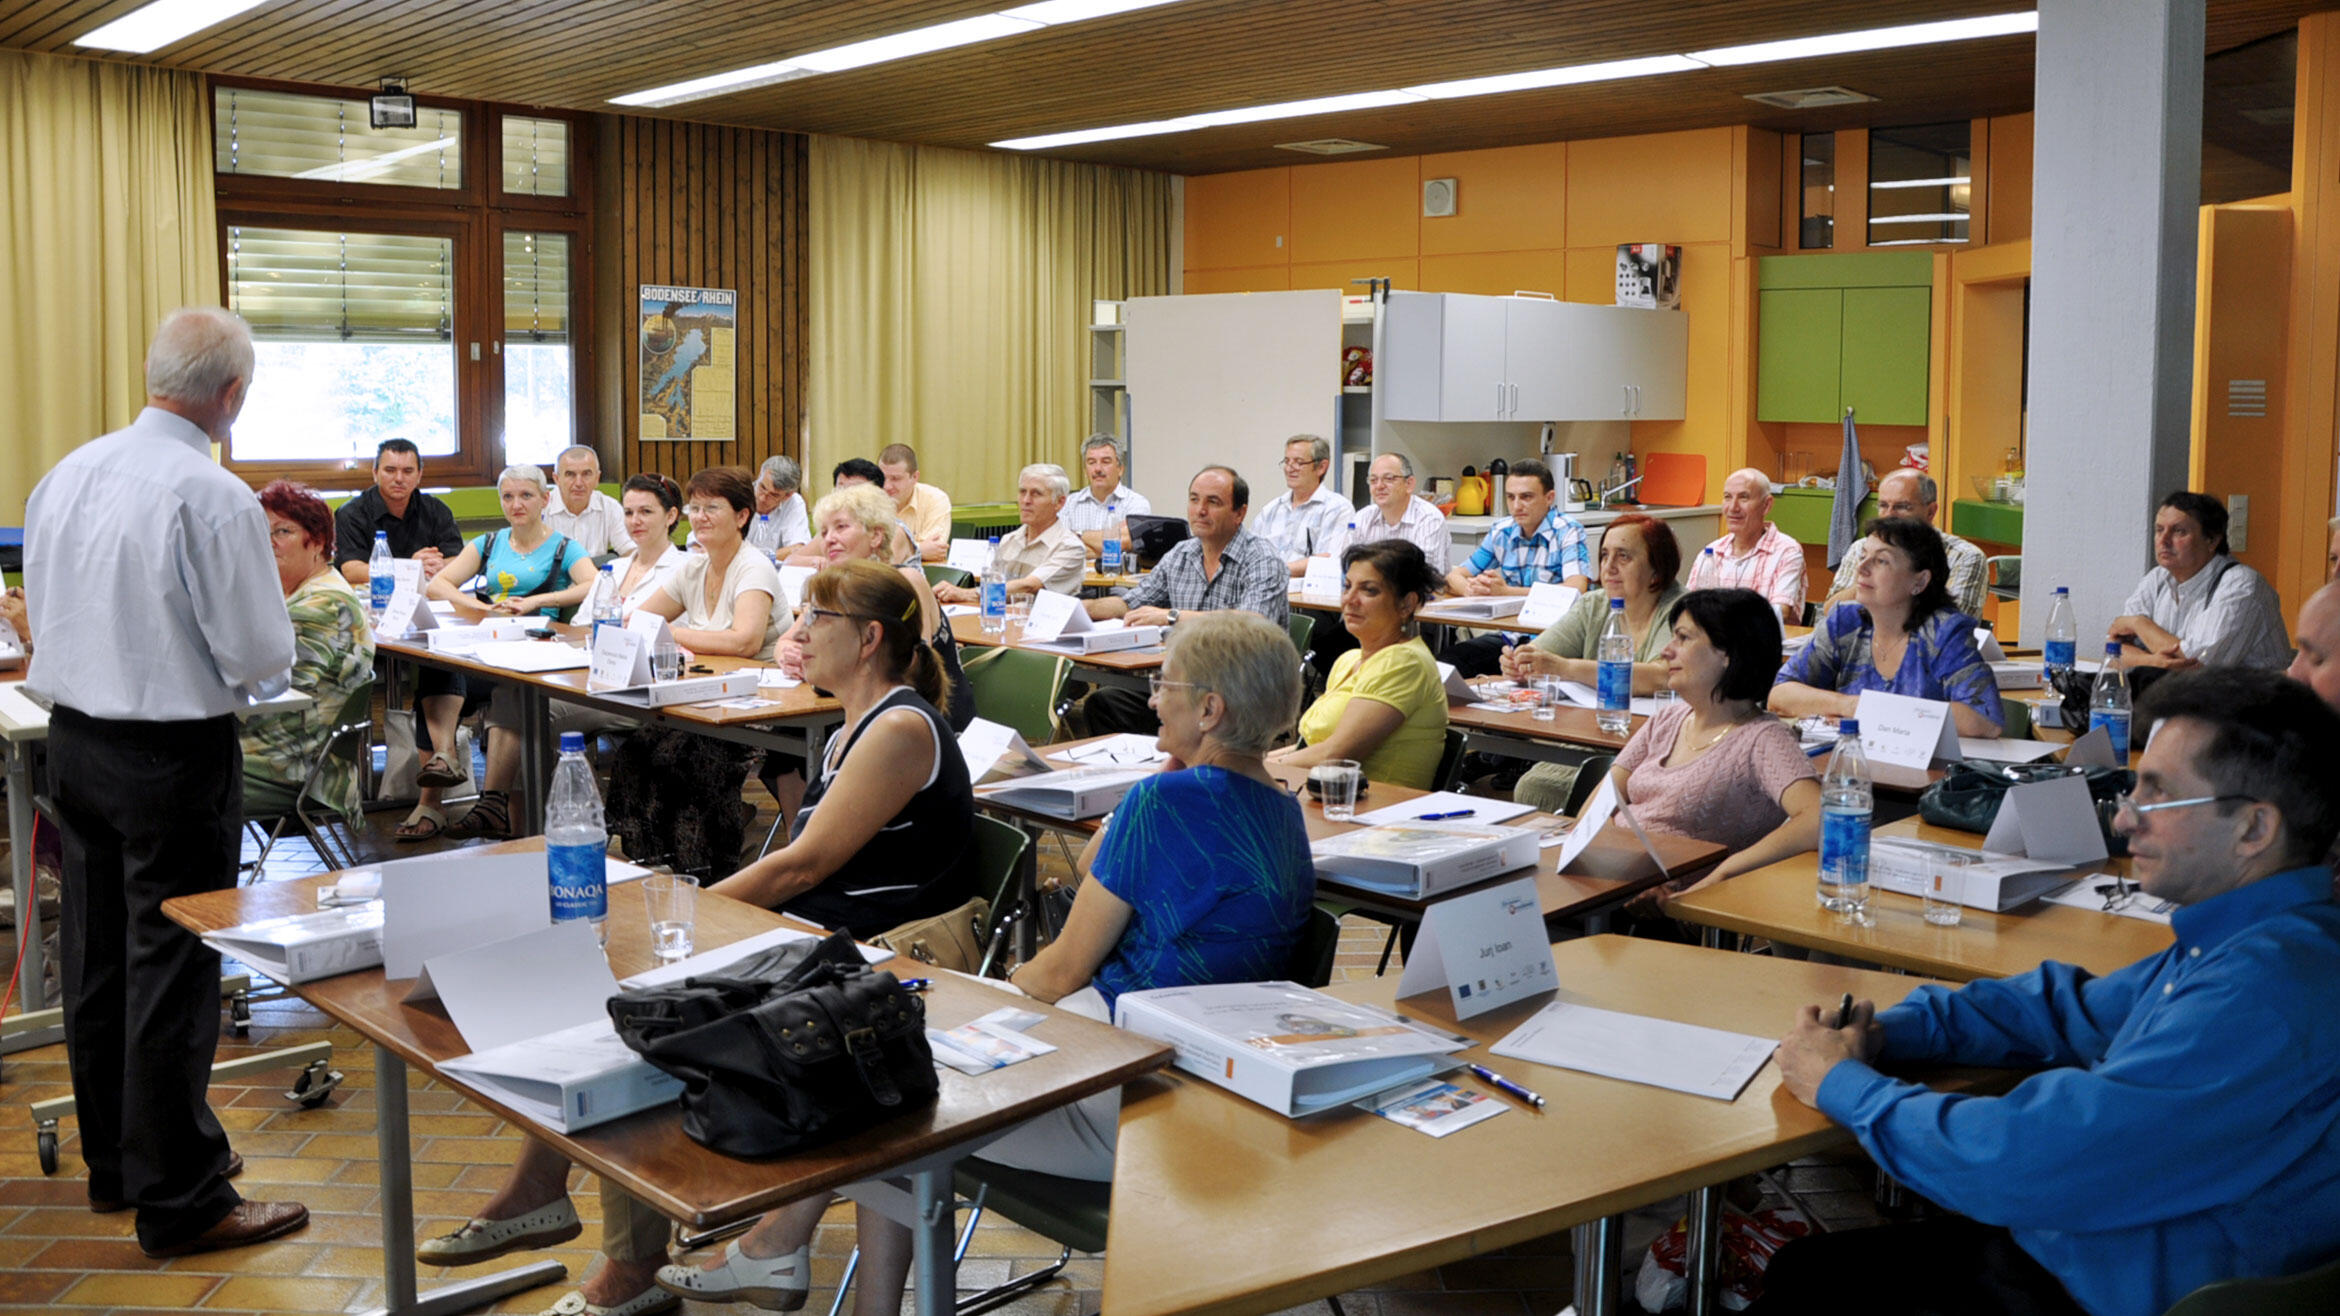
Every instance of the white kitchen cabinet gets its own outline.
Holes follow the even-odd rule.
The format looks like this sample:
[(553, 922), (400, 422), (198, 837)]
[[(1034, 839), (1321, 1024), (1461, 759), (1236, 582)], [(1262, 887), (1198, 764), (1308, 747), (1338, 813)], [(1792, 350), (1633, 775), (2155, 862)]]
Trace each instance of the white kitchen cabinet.
[(1384, 309), (1383, 349), (1375, 368), (1387, 418), (1405, 422), (1680, 419), (1685, 411), (1688, 324), (1680, 312), (1589, 305), (1532, 298), (1392, 292)]

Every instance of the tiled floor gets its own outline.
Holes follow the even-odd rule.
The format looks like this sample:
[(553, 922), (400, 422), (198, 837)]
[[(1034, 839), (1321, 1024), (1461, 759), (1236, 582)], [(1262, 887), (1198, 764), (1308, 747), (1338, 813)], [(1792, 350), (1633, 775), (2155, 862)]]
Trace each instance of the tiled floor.
[[(248, 1196), (301, 1199), (313, 1212), (308, 1228), (284, 1240), (246, 1249), (167, 1261), (147, 1260), (134, 1245), (130, 1215), (88, 1212), (73, 1123), (63, 1124), (58, 1173), (41, 1173), (27, 1103), (70, 1092), (61, 1045), (0, 1059), (0, 1313), (54, 1309), (340, 1312), (366, 1310), (383, 1302), (374, 1125), (375, 1077), (370, 1046), (295, 999), (257, 1003), (249, 1039), (223, 1035), (222, 1059), (319, 1039), (333, 1042), (341, 1087), (320, 1109), (303, 1110), (284, 1097), (290, 1071), (211, 1088), (211, 1101), (248, 1166), (238, 1185)], [(484, 1203), (519, 1147), (520, 1134), (454, 1093), (409, 1075), (417, 1235), (452, 1230)], [(1413, 1316), (1423, 1314), (1545, 1316), (1565, 1306), (1572, 1269), (1565, 1235), (1407, 1277), (1340, 1300), (1352, 1316)], [(977, 1289), (1045, 1264), (1058, 1250), (1037, 1235), (987, 1216), (959, 1272), (963, 1287)], [(1872, 1219), (1861, 1177), (1848, 1167), (1816, 1163), (1789, 1171), (1793, 1182), (1831, 1225)], [(1023, 1316), (1070, 1316), (1098, 1311), (1102, 1260), (1078, 1257), (1054, 1286), (1005, 1309)], [(826, 1311), (852, 1243), (851, 1205), (840, 1204), (817, 1236), (812, 1311)], [(1386, 929), (1354, 918), (1344, 928), (1335, 981), (1371, 974)], [(582, 1173), (573, 1196), (588, 1230), (574, 1245), (549, 1252), (577, 1275), (592, 1262), (597, 1204)], [(305, 843), (281, 842), (266, 871), (276, 881), (321, 870)], [(497, 1311), (541, 1312), (566, 1289), (550, 1285), (498, 1305)], [(385, 852), (392, 815), (376, 815), (366, 836), (369, 854)], [(0, 982), (14, 965), (13, 934), (0, 954)], [(1064, 872), (1064, 858), (1052, 844), (1042, 849), (1044, 865)], [(423, 1286), (461, 1273), (424, 1270)], [(748, 1311), (691, 1304), (687, 1311)], [(1298, 1311), (1326, 1312), (1321, 1302)]]

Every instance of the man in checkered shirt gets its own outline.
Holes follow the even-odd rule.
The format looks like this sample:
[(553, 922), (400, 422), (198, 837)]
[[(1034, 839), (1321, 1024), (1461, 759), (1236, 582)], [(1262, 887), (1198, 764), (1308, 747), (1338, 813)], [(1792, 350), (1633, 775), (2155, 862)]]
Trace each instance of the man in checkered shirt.
[(1725, 480), (1723, 521), (1726, 533), (1703, 549), (1690, 567), (1685, 586), (1691, 590), (1714, 588), (1748, 588), (1767, 598), (1788, 624), (1800, 623), (1805, 594), (1805, 566), (1802, 546), (1767, 520), (1772, 501), (1770, 482), (1762, 472), (1749, 468), (1735, 472)]
[[(1591, 587), (1588, 540), (1581, 524), (1557, 509), (1553, 479), (1544, 462), (1524, 458), (1512, 465), (1504, 491), (1508, 518), (1494, 527), (1466, 562), (1447, 572), (1446, 581), (1453, 593), (1464, 596), (1525, 595), (1537, 584), (1559, 583), (1581, 590)], [(1445, 655), (1464, 675), (1488, 675), (1498, 670), (1505, 639), (1499, 635), (1484, 635), (1450, 645)]]

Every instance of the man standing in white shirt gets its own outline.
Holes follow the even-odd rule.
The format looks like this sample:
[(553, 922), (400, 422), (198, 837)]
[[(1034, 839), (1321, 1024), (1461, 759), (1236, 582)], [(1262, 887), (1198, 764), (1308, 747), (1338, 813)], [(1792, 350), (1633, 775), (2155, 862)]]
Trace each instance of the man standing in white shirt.
[(1769, 478), (1752, 468), (1736, 471), (1725, 480), (1723, 520), (1727, 533), (1703, 549), (1692, 564), (1686, 582), (1686, 589), (1748, 588), (1770, 600), (1786, 624), (1800, 623), (1806, 589), (1803, 547), (1766, 519), (1773, 500)]
[(1329, 467), (1330, 446), (1324, 438), (1311, 435), (1296, 435), (1285, 444), (1282, 468), (1288, 491), (1271, 501), (1256, 516), (1250, 531), (1268, 542), (1282, 556), (1292, 576), (1305, 576), (1308, 556), (1324, 551), (1356, 510), (1348, 501), (1322, 484)]
[(137, 1241), (149, 1256), (175, 1256), (254, 1243), (300, 1229), (308, 1215), (300, 1203), (245, 1201), (227, 1181), (242, 1167), (204, 1096), (217, 1041), (220, 957), (161, 912), (165, 899), (233, 887), (240, 848), (242, 771), (235, 710), (288, 688), (295, 643), (270, 545), (268, 519), (249, 487), (211, 460), (209, 444), (226, 444), (250, 386), (255, 354), (244, 321), (219, 308), (182, 308), (163, 319), (145, 363), (150, 403), (130, 426), (81, 446), (42, 478), (27, 504), (25, 567), (29, 605), (41, 642), (24, 687), (53, 706), (48, 760), (64, 845), (62, 967), (67, 1045), (92, 1210), (136, 1209)]
[[(1088, 557), (1081, 541), (1059, 517), (1069, 489), (1069, 478), (1061, 467), (1045, 463), (1026, 466), (1019, 475), (1018, 508), (1021, 525), (998, 543), (997, 556), (1009, 595), (1032, 594), (1044, 590), (1078, 596), (1085, 576)], [(978, 603), (981, 597), (976, 587), (943, 585), (934, 588), (938, 600), (947, 603)]]
[(1086, 485), (1068, 497), (1062, 519), (1082, 539), (1091, 555), (1101, 552), (1103, 531), (1129, 517), (1153, 514), (1149, 500), (1122, 483), (1124, 465), (1118, 440), (1107, 434), (1094, 434), (1084, 443), (1083, 462)]
[(546, 526), (580, 544), (588, 555), (595, 557), (632, 552), (634, 544), (624, 525), (623, 509), (617, 500), (596, 488), (602, 476), (598, 455), (591, 447), (576, 445), (562, 451), (556, 464), (556, 484), (561, 497), (541, 515)]

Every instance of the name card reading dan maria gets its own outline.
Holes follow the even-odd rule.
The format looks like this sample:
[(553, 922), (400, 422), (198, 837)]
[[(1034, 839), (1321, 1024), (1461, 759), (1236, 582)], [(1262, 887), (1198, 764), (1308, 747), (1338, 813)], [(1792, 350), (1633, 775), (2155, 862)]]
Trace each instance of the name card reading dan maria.
[(1948, 703), (1870, 690), (1860, 694), (1856, 710), (1863, 751), (1869, 762), (1926, 771), (1935, 760), (1959, 758), (1957, 736)]
[(1528, 877), (1433, 903), (1425, 912), (1411, 955), (1407, 956), (1397, 993), (1400, 998), (1447, 987), (1457, 1019), (1465, 1019), (1531, 995), (1557, 989), (1556, 968), (1533, 877)]

